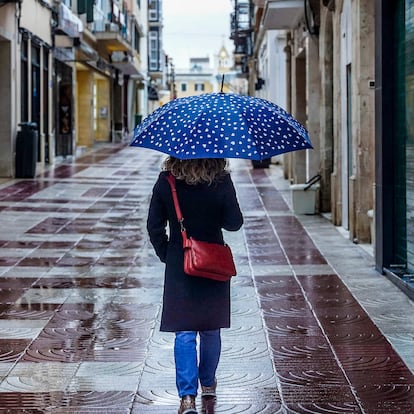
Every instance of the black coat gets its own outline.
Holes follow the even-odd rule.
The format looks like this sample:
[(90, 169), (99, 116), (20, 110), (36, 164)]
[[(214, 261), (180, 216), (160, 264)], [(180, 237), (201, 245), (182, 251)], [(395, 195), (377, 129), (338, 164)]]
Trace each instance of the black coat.
[[(182, 239), (169, 184), (165, 177), (168, 173), (162, 172), (154, 186), (148, 216), (147, 227), (151, 242), (158, 257), (166, 264), (162, 314), (161, 323), (161, 331), (179, 331), (186, 330), (193, 331), (209, 330), (230, 327), (230, 282), (222, 282), (185, 275), (183, 268), (183, 256)], [(188, 235), (200, 240), (211, 242), (223, 242), (222, 229), (233, 231), (239, 230), (243, 223), (243, 219), (230, 175), (226, 175), (220, 182), (210, 184), (187, 185), (183, 180), (176, 180), (177, 193)], [(167, 223), (169, 227), (169, 237), (167, 233)]]

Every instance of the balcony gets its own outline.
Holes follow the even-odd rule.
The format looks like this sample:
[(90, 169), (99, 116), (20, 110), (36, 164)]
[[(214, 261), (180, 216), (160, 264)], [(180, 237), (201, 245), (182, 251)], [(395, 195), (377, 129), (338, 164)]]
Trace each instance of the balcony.
[(249, 3), (239, 2), (233, 13), (231, 15), (230, 26), (231, 24), (231, 32), (230, 37), (233, 41), (235, 48), (235, 55), (244, 55), (252, 53), (248, 46), (251, 42), (252, 31), (251, 22), (251, 11)]
[(231, 14), (231, 37), (237, 37), (241, 33), (248, 33), (251, 29), (251, 17), (252, 19), (251, 11), (249, 3), (238, 2), (234, 10)]
[(76, 38), (80, 36), (80, 34), (83, 30), (83, 24), (81, 20), (72, 12), (72, 10), (62, 3), (60, 3), (59, 6), (58, 21), (56, 26), (54, 32), (58, 34), (62, 34), (71, 38)]
[(121, 25), (117, 23), (109, 22), (102, 20), (98, 20), (94, 22), (93, 31), (95, 37), (97, 41), (98, 45), (99, 52), (103, 55), (109, 55), (114, 52), (131, 52), (131, 46), (127, 40)]
[(270, 30), (274, 29), (285, 30), (293, 29), (304, 14), (304, 4), (303, 0), (268, 0), (265, 4), (262, 23), (265, 30)]
[(120, 71), (125, 75), (128, 75), (135, 79), (143, 79), (143, 75), (139, 69), (139, 59), (138, 55), (132, 54), (125, 52), (119, 51), (115, 51), (110, 56), (110, 62), (112, 66)]
[(74, 45), (75, 47), (75, 60), (78, 62), (88, 62), (92, 61), (96, 62), (99, 58), (97, 52), (86, 43), (84, 42), (80, 39), (75, 39)]

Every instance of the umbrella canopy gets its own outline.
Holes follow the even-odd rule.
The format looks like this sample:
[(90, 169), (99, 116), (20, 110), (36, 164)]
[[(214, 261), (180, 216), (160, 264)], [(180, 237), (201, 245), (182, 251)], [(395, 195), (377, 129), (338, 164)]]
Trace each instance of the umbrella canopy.
[(135, 128), (133, 140), (130, 145), (153, 149), (181, 159), (206, 158), (242, 158), (254, 160), (264, 160), (281, 153), (312, 148), (311, 141), (305, 128), (287, 112), (275, 104), (263, 99), (249, 96), (221, 92), (211, 93), (175, 99), (157, 109), (147, 117)]

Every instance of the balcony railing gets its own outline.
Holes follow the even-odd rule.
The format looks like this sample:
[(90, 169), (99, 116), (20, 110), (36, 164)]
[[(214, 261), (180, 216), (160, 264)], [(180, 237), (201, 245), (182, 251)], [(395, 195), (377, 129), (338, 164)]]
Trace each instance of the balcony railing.
[(230, 26), (231, 32), (230, 37), (233, 41), (235, 47), (234, 52), (234, 59), (235, 65), (241, 67), (241, 73), (245, 76), (248, 72), (248, 59), (252, 54), (252, 43), (253, 29), (252, 25), (253, 19), (253, 11), (252, 2), (249, 0), (236, 0), (234, 3), (234, 10), (230, 17)]

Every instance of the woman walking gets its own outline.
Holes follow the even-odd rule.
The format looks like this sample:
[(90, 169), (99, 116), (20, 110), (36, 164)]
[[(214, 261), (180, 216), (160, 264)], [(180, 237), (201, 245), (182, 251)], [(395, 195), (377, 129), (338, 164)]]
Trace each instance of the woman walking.
[[(224, 243), (222, 229), (233, 231), (239, 230), (244, 222), (232, 180), (227, 169), (227, 161), (223, 159), (200, 159), (182, 160), (172, 157), (168, 157), (154, 186), (148, 214), (147, 227), (151, 242), (158, 257), (166, 265), (161, 324), (160, 331), (175, 332), (174, 354), (176, 373), (176, 384), (181, 403), (177, 414), (190, 414), (197, 413), (195, 402), (200, 382), (202, 398), (215, 397), (217, 384), (216, 373), (221, 351), (221, 341), (220, 328), (230, 328), (230, 281), (224, 282), (198, 277), (191, 277), (184, 272), (182, 238), (167, 177), (171, 173), (176, 179), (177, 193), (188, 234), (196, 239), (209, 242)], [(197, 355), (197, 335), (199, 335), (199, 361)], [(167, 235), (167, 224), (170, 230)]]

